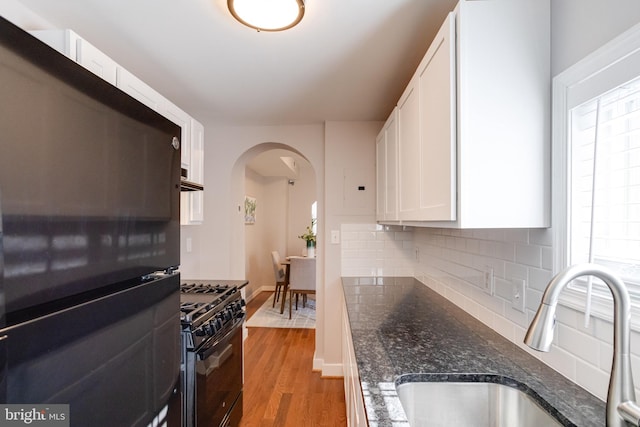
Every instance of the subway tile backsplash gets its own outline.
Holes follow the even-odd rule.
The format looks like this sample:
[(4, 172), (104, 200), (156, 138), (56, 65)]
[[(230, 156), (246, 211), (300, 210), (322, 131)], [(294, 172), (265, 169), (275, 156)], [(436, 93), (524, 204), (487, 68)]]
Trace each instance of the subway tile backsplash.
[(406, 231), (401, 227), (392, 227), (375, 224), (343, 224), (341, 229), (342, 241), (342, 275), (354, 277), (359, 276), (413, 276), (415, 255), (415, 246), (413, 242), (413, 230)]
[[(612, 324), (592, 316), (589, 326), (585, 328), (582, 313), (561, 305), (557, 314), (556, 338), (549, 354), (537, 352), (525, 346), (522, 341), (530, 320), (552, 275), (552, 233), (551, 229), (481, 230), (462, 230), (384, 226), (376, 224), (342, 224), (342, 276), (413, 276), (441, 294), (493, 329), (601, 399), (606, 400), (612, 353)], [(526, 280), (525, 299), (525, 314), (513, 309), (511, 283), (514, 278)], [(634, 331), (631, 338), (632, 366), (636, 386), (640, 384), (640, 334)], [(485, 272), (489, 268), (493, 270), (495, 287), (493, 296), (483, 291)], [(636, 394), (640, 396), (640, 390), (636, 387)]]

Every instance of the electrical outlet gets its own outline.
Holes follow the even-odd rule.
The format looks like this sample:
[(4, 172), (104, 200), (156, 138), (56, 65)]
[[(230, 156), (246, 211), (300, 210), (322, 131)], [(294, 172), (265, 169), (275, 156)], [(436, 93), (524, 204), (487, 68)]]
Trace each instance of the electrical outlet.
[(490, 295), (494, 295), (495, 284), (494, 275), (494, 271), (492, 267), (487, 265), (485, 268), (483, 275), (483, 288), (484, 292)]
[(525, 313), (525, 285), (526, 283), (524, 279), (514, 278), (512, 281), (512, 308), (521, 312)]
[(187, 237), (186, 240), (186, 251), (187, 253), (191, 253), (192, 251), (192, 239), (191, 237)]

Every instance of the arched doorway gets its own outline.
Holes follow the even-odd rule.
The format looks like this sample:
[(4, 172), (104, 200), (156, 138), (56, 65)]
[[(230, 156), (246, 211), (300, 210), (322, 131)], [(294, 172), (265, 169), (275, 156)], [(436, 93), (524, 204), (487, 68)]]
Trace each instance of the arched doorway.
[(306, 251), (305, 241), (297, 237), (305, 232), (307, 226), (311, 225), (312, 218), (317, 218), (317, 213), (316, 175), (311, 164), (300, 153), (284, 148), (267, 148), (265, 143), (264, 149), (246, 160), (244, 180), (245, 209), (249, 206), (255, 209), (255, 214), (244, 219), (244, 242), (245, 274), (250, 283), (247, 289), (247, 298), (251, 299), (253, 295), (263, 291), (273, 290), (274, 276), (271, 261), (271, 251), (278, 251), (282, 256), (293, 255), (304, 255)]

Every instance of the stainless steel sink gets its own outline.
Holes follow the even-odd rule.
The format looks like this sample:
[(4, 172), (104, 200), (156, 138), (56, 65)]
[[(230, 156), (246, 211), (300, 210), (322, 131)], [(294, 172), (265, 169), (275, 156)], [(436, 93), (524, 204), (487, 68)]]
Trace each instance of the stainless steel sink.
[(411, 427), (432, 426), (522, 427), (561, 426), (559, 422), (544, 410), (532, 397), (517, 389), (506, 385), (484, 382), (407, 382), (396, 386), (399, 399), (404, 409)]

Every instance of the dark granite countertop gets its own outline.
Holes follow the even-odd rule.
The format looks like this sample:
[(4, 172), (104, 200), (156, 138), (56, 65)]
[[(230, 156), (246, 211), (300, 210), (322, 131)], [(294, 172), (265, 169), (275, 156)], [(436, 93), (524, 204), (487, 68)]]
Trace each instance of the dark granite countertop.
[[(533, 397), (565, 426), (605, 426), (605, 403), (547, 366), (414, 278), (368, 277), (366, 278), (342, 278), (343, 287), (357, 364), (370, 426), (387, 427), (407, 424), (398, 400), (393, 398), (396, 382), (418, 380), (441, 381), (486, 381), (498, 382), (517, 387)], [(402, 376), (405, 374), (424, 374), (421, 376)]]

